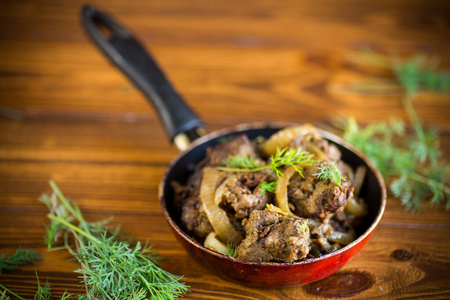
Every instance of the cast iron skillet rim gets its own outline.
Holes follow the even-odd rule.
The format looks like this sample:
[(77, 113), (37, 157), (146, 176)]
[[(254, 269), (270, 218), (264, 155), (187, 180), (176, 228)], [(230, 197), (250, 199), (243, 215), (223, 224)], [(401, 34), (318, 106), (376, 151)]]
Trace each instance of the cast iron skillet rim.
[(319, 129), (318, 130), (324, 138), (342, 146), (355, 154), (369, 167), (370, 171), (374, 174), (381, 191), (381, 197), (379, 210), (374, 220), (368, 228), (355, 240), (346, 246), (338, 250), (320, 257), (287, 263), (273, 262), (255, 262), (242, 260), (210, 250), (194, 240), (181, 229), (175, 222), (170, 215), (167, 207), (164, 195), (164, 187), (166, 183), (166, 179), (175, 164), (185, 155), (201, 144), (228, 134), (233, 134), (252, 130), (265, 129), (280, 129), (291, 126), (301, 126), (301, 124), (293, 123), (267, 122), (259, 123), (246, 123), (225, 128), (212, 132), (194, 141), (188, 148), (177, 155), (172, 161), (167, 169), (159, 185), (159, 198), (164, 216), (169, 224), (183, 239), (196, 248), (213, 256), (230, 261), (230, 262), (263, 267), (282, 267), (302, 265), (326, 259), (330, 257), (337, 256), (358, 244), (372, 234), (380, 221), (384, 212), (386, 204), (386, 190), (384, 180), (379, 171), (368, 157), (346, 141), (332, 133)]

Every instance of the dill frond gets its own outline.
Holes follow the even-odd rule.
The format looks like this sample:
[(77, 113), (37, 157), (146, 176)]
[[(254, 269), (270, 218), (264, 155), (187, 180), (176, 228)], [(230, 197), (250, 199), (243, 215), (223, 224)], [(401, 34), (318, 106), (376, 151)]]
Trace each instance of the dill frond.
[(282, 150), (278, 149), (275, 155), (270, 158), (270, 162), (269, 166), (277, 175), (277, 177), (281, 177), (283, 174), (280, 168), (283, 167), (293, 167), (303, 178), (302, 167), (306, 166), (310, 166), (317, 162), (317, 161), (313, 159), (314, 155), (306, 151), (299, 149), (293, 149), (283, 148)]
[(236, 252), (237, 248), (236, 245), (235, 245), (231, 243), (227, 243), (227, 251), (228, 255), (232, 257), (236, 257)]
[(270, 182), (263, 181), (261, 184), (260, 190), (261, 196), (265, 196), (266, 192), (275, 193), (276, 188), (278, 181)]
[[(420, 143), (415, 136), (409, 137), (396, 127), (400, 123), (392, 119), (390, 123), (384, 122), (371, 124), (363, 128), (358, 126), (353, 117), (341, 122), (339, 126), (344, 130), (343, 138), (367, 155), (379, 169), (384, 178), (388, 179), (391, 192), (397, 198), (401, 200), (403, 206), (409, 211), (421, 211), (424, 200), (428, 198), (433, 205), (443, 205), (450, 210), (450, 188), (448, 184), (448, 167), (444, 162), (439, 162), (440, 152), (436, 150), (434, 142), (430, 145), (426, 143), (421, 143), (420, 149), (414, 149)], [(423, 130), (426, 140), (437, 140), (434, 131)]]
[(51, 298), (51, 288), (49, 282), (47, 281), (43, 287), (40, 283), (40, 281), (37, 272), (36, 273), (37, 282), (37, 286), (38, 288), (36, 294), (35, 292), (34, 300), (50, 300)]
[(393, 68), (400, 83), (405, 89), (407, 93), (414, 94), (421, 90), (428, 90), (443, 93), (450, 93), (450, 73), (441, 72), (436, 69), (436, 64), (431, 58), (421, 55), (416, 55), (405, 61), (393, 60)]
[(103, 235), (100, 240), (100, 244), (89, 240), (74, 256), (84, 265), (90, 267), (77, 270), (75, 272), (82, 274), (83, 279), (82, 283), (87, 286), (91, 295), (104, 296), (108, 295), (114, 299), (129, 299), (138, 294), (145, 294), (156, 299), (170, 299), (169, 295), (174, 296), (180, 292), (185, 290), (185, 286), (178, 281), (180, 278), (169, 273), (158, 267), (150, 257), (150, 252), (148, 248), (142, 248), (140, 242), (133, 248), (125, 243)]
[[(51, 250), (61, 236), (64, 240), (64, 247), (80, 262), (81, 268), (75, 272), (80, 273), (81, 282), (86, 288), (86, 295), (81, 295), (78, 299), (143, 299), (147, 298), (156, 299), (174, 299), (189, 291), (187, 286), (181, 281), (184, 277), (174, 275), (160, 268), (157, 263), (158, 259), (151, 250), (151, 245), (142, 247), (139, 242), (133, 247), (125, 241), (118, 239), (119, 231), (111, 232), (106, 226), (109, 220), (92, 223), (85, 221), (81, 211), (75, 202), (66, 199), (54, 182), (49, 181), (53, 191), (53, 195), (44, 195), (39, 199), (46, 204), (50, 211), (48, 217), (51, 221), (51, 226), (47, 229), (49, 246)], [(69, 245), (69, 237), (73, 237), (76, 245)], [(66, 299), (71, 297), (69, 293), (65, 295)]]
[(26, 299), (18, 295), (12, 291), (1, 284), (0, 285), (0, 289), (3, 289), (3, 293), (0, 294), (0, 300), (8, 300), (12, 299), (6, 294), (8, 293), (17, 298), (18, 299), (22, 300), (26, 300)]
[(336, 163), (337, 162), (333, 162), (329, 165), (325, 165), (323, 164), (317, 168), (321, 171), (312, 175), (316, 176), (323, 181), (327, 181), (329, 180), (331, 181), (340, 187), (342, 187), (342, 182), (347, 180), (342, 176), (342, 175)]
[(224, 164), (230, 167), (237, 168), (247, 168), (249, 169), (253, 168), (257, 168), (261, 166), (261, 163), (260, 163), (253, 158), (249, 156), (231, 155), (224, 163)]
[(8, 300), (12, 299), (10, 297), (6, 295), (7, 290), (6, 289), (2, 291), (4, 292), (0, 294), (0, 300)]
[(232, 172), (257, 172), (269, 169), (273, 171), (279, 178), (284, 174), (281, 170), (282, 167), (293, 167), (299, 174), (303, 176), (302, 169), (303, 167), (312, 165), (317, 162), (313, 158), (314, 155), (306, 151), (299, 149), (292, 149), (284, 148), (277, 150), (276, 154), (271, 156), (267, 165), (258, 164), (247, 156), (230, 156), (226, 163), (232, 162), (224, 167), (217, 167), (218, 170)]
[(18, 248), (15, 253), (10, 256), (11, 257), (6, 257), (6, 255), (0, 255), (0, 275), (4, 271), (8, 271), (16, 269), (22, 265), (31, 264), (35, 264), (37, 260), (42, 260), (41, 256), (33, 250), (26, 249), (22, 248)]
[(354, 118), (349, 118), (337, 126), (344, 129), (343, 138), (365, 153), (375, 164), (385, 178), (391, 181), (390, 188), (394, 196), (400, 199), (405, 208), (412, 211), (419, 211), (423, 204), (424, 200), (428, 198), (430, 203), (437, 205), (443, 205), (446, 209), (450, 209), (449, 166), (440, 160), (442, 154), (439, 148), (438, 130), (432, 127), (426, 128), (413, 107), (413, 99), (420, 91), (430, 91), (440, 93), (450, 93), (450, 73), (437, 70), (438, 61), (435, 57), (416, 55), (407, 60), (402, 60), (368, 51), (362, 51), (353, 57), (354, 62), (390, 69), (403, 92), (401, 100), (414, 130), (414, 135), (406, 135), (403, 123), (394, 119), (389, 122), (382, 122), (371, 124), (363, 128), (359, 127)]
[(69, 293), (66, 289), (60, 299), (60, 300), (64, 300), (71, 299), (74, 297), (73, 294)]

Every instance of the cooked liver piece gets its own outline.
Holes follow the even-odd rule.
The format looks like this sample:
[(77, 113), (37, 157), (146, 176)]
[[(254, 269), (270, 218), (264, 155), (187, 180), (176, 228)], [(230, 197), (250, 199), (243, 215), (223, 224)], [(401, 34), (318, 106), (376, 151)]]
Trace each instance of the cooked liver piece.
[(291, 179), (288, 185), (288, 199), (293, 213), (304, 218), (318, 218), (327, 223), (331, 217), (337, 212), (343, 209), (348, 199), (353, 195), (350, 181), (342, 181), (341, 187), (329, 180), (325, 181), (320, 179), (312, 175), (319, 173), (319, 165), (314, 165), (303, 168), (303, 177), (299, 174), (295, 174)]
[(244, 226), (247, 236), (237, 248), (236, 257), (245, 260), (263, 262), (273, 261), (282, 262), (290, 262), (302, 259), (309, 253), (309, 230), (305, 219), (288, 216), (265, 209), (266, 210), (253, 211)]

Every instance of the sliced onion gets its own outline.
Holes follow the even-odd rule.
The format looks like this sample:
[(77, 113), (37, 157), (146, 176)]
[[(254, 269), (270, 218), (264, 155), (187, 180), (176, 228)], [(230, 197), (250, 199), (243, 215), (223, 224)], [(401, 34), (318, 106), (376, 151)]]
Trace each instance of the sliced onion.
[(320, 147), (313, 143), (309, 141), (306, 141), (305, 144), (305, 148), (304, 150), (312, 154), (314, 154), (316, 159), (322, 160), (327, 158), (325, 154), (320, 148)]
[(328, 235), (326, 235), (327, 240), (330, 241), (338, 243), (345, 246), (354, 241), (356, 236), (355, 230), (352, 229), (351, 231), (345, 232), (334, 231), (334, 232)]
[(356, 217), (360, 217), (366, 215), (368, 210), (367, 206), (365, 202), (361, 200), (362, 201), (357, 201), (355, 197), (351, 197), (353, 198), (348, 199), (346, 203), (345, 208), (348, 212)]
[(227, 182), (226, 180), (216, 189), (214, 197), (214, 204), (218, 206), (219, 206), (221, 202), (223, 197), (226, 190), (226, 186)]
[(328, 159), (330, 160), (339, 161), (341, 158), (341, 153), (337, 146), (334, 144), (330, 143), (328, 149)]
[(365, 166), (361, 165), (356, 168), (354, 178), (352, 182), (353, 184), (354, 189), (353, 194), (354, 192), (355, 197), (358, 197), (365, 178), (367, 172), (367, 168)]
[(278, 207), (289, 215), (294, 216), (295, 216), (290, 210), (288, 200), (287, 188), (290, 178), (294, 175), (296, 171), (293, 167), (290, 167), (284, 171), (282, 176), (278, 179), (278, 181), (275, 192), (276, 198), (278, 205)]
[(273, 205), (274, 204), (267, 204), (266, 206), (267, 210), (273, 213), (281, 214), (282, 215), (287, 216), (288, 214), (287, 212), (278, 207)]
[(209, 233), (204, 242), (204, 246), (209, 249), (225, 255), (229, 255), (227, 248), (227, 246), (217, 238), (217, 234), (214, 232), (210, 232), (212, 233)]
[(306, 134), (316, 130), (314, 126), (310, 124), (306, 124), (301, 126), (295, 127), (289, 127), (281, 130), (274, 134), (267, 140), (263, 143), (262, 148), (264, 152), (268, 155), (275, 155), (278, 149), (282, 149), (288, 146), (290, 142), (291, 142), (300, 134)]
[(354, 180), (354, 173), (353, 169), (349, 164), (344, 162), (340, 162), (339, 164), (339, 168), (341, 172), (341, 174), (348, 176), (348, 180), (351, 182), (355, 181)]
[(234, 245), (241, 243), (242, 238), (241, 234), (234, 229), (225, 211), (215, 204), (216, 185), (223, 173), (218, 171), (213, 168), (205, 168), (203, 172), (203, 177), (200, 189), (200, 196), (203, 207), (208, 219), (214, 230), (222, 241), (226, 243), (231, 243)]

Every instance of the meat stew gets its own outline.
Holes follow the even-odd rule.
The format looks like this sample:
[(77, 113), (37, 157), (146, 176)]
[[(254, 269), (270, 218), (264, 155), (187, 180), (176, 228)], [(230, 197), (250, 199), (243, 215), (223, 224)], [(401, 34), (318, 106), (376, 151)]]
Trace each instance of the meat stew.
[[(352, 182), (363, 183), (364, 169), (354, 170), (341, 159), (340, 151), (334, 144), (327, 141), (312, 125), (283, 128), (268, 138), (258, 137), (251, 139), (245, 135), (237, 135), (207, 148), (206, 157), (197, 164), (186, 182), (172, 181), (175, 203), (180, 212), (181, 226), (190, 236), (212, 250), (244, 260), (262, 262), (291, 262), (320, 256), (337, 250), (356, 239), (356, 229), (367, 211), (367, 206), (354, 191), (361, 189)], [(274, 169), (273, 166), (278, 157), (279, 163)], [(236, 166), (236, 160), (242, 164)]]

